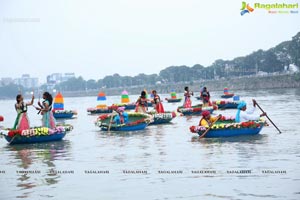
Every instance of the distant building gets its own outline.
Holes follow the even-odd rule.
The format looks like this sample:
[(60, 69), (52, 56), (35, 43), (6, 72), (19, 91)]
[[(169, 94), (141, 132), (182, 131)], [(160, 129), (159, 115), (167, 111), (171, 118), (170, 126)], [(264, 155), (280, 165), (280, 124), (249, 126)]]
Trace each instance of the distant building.
[(33, 78), (28, 74), (23, 74), (21, 77), (21, 78), (14, 79), (14, 84), (23, 86), (25, 88), (34, 88), (39, 86), (39, 79), (34, 77)]
[(1, 78), (0, 82), (0, 86), (5, 86), (10, 84), (13, 83), (13, 79), (10, 77), (3, 77), (5, 78)]
[(65, 74), (59, 73), (54, 73), (52, 74), (47, 76), (47, 84), (53, 85), (58, 84), (62, 82), (68, 81), (71, 78), (75, 78), (75, 73), (63, 73)]

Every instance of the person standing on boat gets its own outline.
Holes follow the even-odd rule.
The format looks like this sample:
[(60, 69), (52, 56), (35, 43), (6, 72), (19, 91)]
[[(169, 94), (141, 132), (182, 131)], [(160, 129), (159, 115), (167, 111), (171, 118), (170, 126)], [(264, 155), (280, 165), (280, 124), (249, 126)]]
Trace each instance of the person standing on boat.
[(51, 110), (52, 110), (52, 105), (53, 99), (52, 95), (48, 92), (44, 92), (43, 95), (43, 97), (44, 101), (42, 103), (38, 102), (38, 104), (40, 107), (41, 108), (36, 107), (36, 109), (40, 111), (39, 113), (41, 113), (43, 115), (42, 120), (42, 126), (44, 127), (53, 128), (51, 129), (55, 128), (55, 119)]
[(14, 124), (13, 129), (21, 130), (25, 130), (30, 128), (30, 125), (29, 120), (27, 114), (27, 106), (33, 105), (34, 101), (34, 95), (32, 95), (32, 98), (30, 102), (26, 103), (24, 103), (23, 95), (19, 94), (16, 96), (16, 101), (15, 108), (17, 112), (17, 116)]
[(128, 122), (128, 114), (129, 113), (125, 112), (125, 107), (118, 107), (116, 111), (118, 114), (114, 117), (113, 122), (114, 123), (119, 124), (123, 124)]
[(141, 95), (136, 102), (136, 107), (135, 112), (147, 113), (148, 107), (148, 103), (149, 99), (146, 98), (146, 93), (147, 92), (143, 91), (142, 90)]
[(237, 108), (238, 109), (236, 115), (235, 120), (237, 123), (242, 122), (253, 120), (259, 120), (261, 116), (265, 116), (267, 115), (264, 111), (263, 113), (259, 115), (260, 114), (255, 114), (254, 112), (256, 108), (256, 101), (257, 100), (253, 99), (253, 106), (249, 109), (247, 111), (247, 105), (244, 101), (240, 102)]
[(203, 103), (203, 107), (206, 107), (211, 105), (210, 100), (210, 94), (208, 90), (207, 91), (207, 87), (203, 87), (202, 91), (201, 92), (200, 96), (202, 99)]
[(211, 126), (211, 124), (218, 120), (222, 115), (221, 114), (216, 117), (212, 117), (210, 112), (207, 110), (206, 110), (202, 112), (202, 117), (199, 122), (199, 126), (202, 126), (207, 127)]
[(160, 97), (157, 93), (157, 91), (155, 90), (152, 91), (153, 97), (153, 101), (155, 105), (154, 107), (158, 114), (159, 113), (164, 113), (164, 108), (161, 102)]
[(183, 105), (184, 108), (191, 108), (192, 106), (192, 102), (190, 98), (192, 94), (193, 96), (193, 92), (190, 92), (188, 87), (187, 86), (183, 89), (185, 90), (184, 93), (185, 99)]

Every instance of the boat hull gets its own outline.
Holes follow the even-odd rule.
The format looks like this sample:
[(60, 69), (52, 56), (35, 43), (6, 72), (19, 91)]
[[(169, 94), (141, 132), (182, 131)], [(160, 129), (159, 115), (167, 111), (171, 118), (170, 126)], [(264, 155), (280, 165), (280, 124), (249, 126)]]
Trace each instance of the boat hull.
[(152, 121), (149, 125), (163, 124), (170, 123), (172, 119), (176, 117), (176, 113), (174, 112), (166, 112), (164, 113), (158, 113), (152, 114), (153, 118), (153, 123)]
[(202, 113), (202, 111), (206, 110), (210, 112), (211, 113), (213, 113), (214, 108), (212, 106), (211, 109), (206, 107), (205, 108), (204, 110), (202, 107), (203, 106), (194, 106), (191, 108), (187, 108), (179, 107), (178, 106), (177, 111), (183, 114), (184, 115), (201, 115)]
[[(113, 127), (113, 125), (110, 129), (110, 131), (135, 131), (142, 130), (146, 128), (148, 124), (146, 123), (140, 123), (140, 124), (129, 126), (123, 125), (125, 126)], [(103, 126), (102, 125), (101, 130), (106, 131), (108, 131), (108, 127), (107, 126)]]
[[(249, 135), (253, 135), (260, 134), (258, 133), (262, 130), (263, 126), (256, 128), (247, 128), (229, 129), (217, 129), (209, 130), (209, 131), (205, 136), (205, 138), (209, 138), (224, 137), (231, 137), (238, 136)], [(199, 136), (203, 135), (202, 134), (202, 132), (198, 132)]]
[(221, 95), (221, 98), (231, 98), (235, 95), (233, 94), (228, 94), (224, 95)]
[(30, 136), (30, 137), (18, 135), (13, 137), (5, 136), (4, 135), (5, 139), (10, 143), (8, 144), (21, 144), (36, 143), (49, 142), (53, 141), (57, 141), (61, 140), (65, 137), (66, 133), (67, 132), (61, 132), (63, 133), (58, 133), (50, 135), (44, 136)]
[(236, 109), (238, 105), (237, 103), (228, 103), (224, 104), (220, 104), (216, 105), (218, 106), (218, 109)]
[(180, 98), (178, 99), (166, 99), (168, 103), (172, 103), (181, 102), (182, 99)]
[(59, 119), (69, 119), (73, 117), (74, 115), (74, 113), (53, 113), (54, 118)]

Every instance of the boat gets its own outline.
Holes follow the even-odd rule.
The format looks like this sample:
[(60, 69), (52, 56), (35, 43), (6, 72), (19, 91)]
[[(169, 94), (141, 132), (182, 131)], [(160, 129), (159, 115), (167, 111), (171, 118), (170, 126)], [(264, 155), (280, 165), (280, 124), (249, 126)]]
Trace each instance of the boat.
[[(214, 124), (209, 131), (205, 134), (205, 138), (226, 137), (240, 136), (245, 135), (255, 135), (259, 133), (265, 125), (267, 125), (265, 121), (250, 121), (248, 122), (234, 123), (230, 123)], [(201, 126), (192, 126), (191, 125), (190, 130), (193, 133), (197, 133), (200, 137), (207, 129), (207, 127)]]
[(74, 115), (77, 115), (77, 112), (72, 110), (65, 110), (64, 107), (64, 99), (61, 93), (59, 91), (58, 93), (54, 99), (53, 109), (52, 110), (54, 118), (59, 119), (69, 119), (73, 118)]
[(57, 119), (69, 119), (74, 118), (72, 117), (78, 113), (76, 111), (68, 110), (53, 110), (53, 116)]
[(178, 112), (183, 114), (184, 115), (201, 115), (202, 111), (207, 110), (211, 113), (213, 113), (213, 110), (215, 110), (218, 108), (215, 106), (211, 106), (203, 107), (202, 104), (198, 104), (198, 105), (193, 106), (190, 108), (184, 108), (183, 106), (179, 106), (177, 109)]
[(168, 103), (172, 103), (181, 102), (182, 98), (177, 98), (176, 93), (177, 92), (171, 92), (170, 96), (171, 94), (171, 98), (165, 98), (165, 99)]
[(176, 117), (177, 116), (175, 112), (172, 112), (168, 111), (164, 113), (159, 113), (151, 112), (147, 113), (153, 116), (153, 123), (152, 121), (149, 125), (161, 124), (170, 123), (172, 119)]
[(69, 125), (66, 125), (62, 126), (58, 126), (54, 129), (52, 129), (45, 127), (36, 127), (24, 130), (19, 130), (5, 129), (0, 131), (0, 134), (4, 136), (4, 137), (10, 145), (15, 144), (39, 143), (44, 142), (57, 141), (61, 140), (65, 137), (66, 133), (72, 130), (73, 126)]
[(234, 94), (233, 93), (229, 93), (227, 94), (221, 95), (221, 98), (230, 98), (234, 96)]
[(111, 106), (109, 107), (101, 107), (89, 108), (88, 107), (87, 112), (89, 112), (89, 114), (99, 114), (108, 113), (112, 113), (115, 108), (119, 106)]
[(146, 128), (153, 120), (151, 116), (147, 114), (142, 113), (128, 112), (128, 122), (125, 124), (117, 124), (111, 123), (111, 122), (113, 118), (116, 114), (115, 113), (109, 114), (104, 114), (99, 116), (94, 124), (101, 128), (101, 130), (106, 131), (133, 131), (142, 130)]
[(111, 106), (120, 107), (124, 107), (126, 111), (127, 110), (134, 110), (136, 108), (136, 104), (134, 103), (120, 103), (118, 104), (114, 104)]
[(0, 115), (0, 121), (4, 121), (4, 117)]
[(224, 90), (224, 94), (220, 96), (222, 97), (220, 98), (230, 98), (234, 96), (234, 93), (229, 93), (229, 91), (227, 87), (225, 87)]
[(218, 100), (216, 101), (212, 101), (213, 106), (214, 105), (217, 105), (218, 107), (218, 109), (236, 109), (238, 105), (241, 102), (239, 101), (230, 101), (222, 100)]
[(104, 92), (99, 92), (97, 97), (97, 101), (99, 101), (103, 103), (99, 104), (95, 107), (87, 108), (87, 112), (90, 114), (94, 114), (107, 113), (112, 113), (114, 109), (118, 107), (118, 106), (108, 106), (102, 102), (105, 102), (106, 100), (106, 96)]

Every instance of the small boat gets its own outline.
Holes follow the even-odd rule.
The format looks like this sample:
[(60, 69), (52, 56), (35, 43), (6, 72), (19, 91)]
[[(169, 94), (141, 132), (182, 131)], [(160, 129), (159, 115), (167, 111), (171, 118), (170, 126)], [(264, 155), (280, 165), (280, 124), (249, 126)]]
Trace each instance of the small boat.
[(234, 96), (234, 94), (232, 93), (228, 93), (220, 96), (222, 97), (220, 98), (230, 98)]
[(172, 119), (176, 117), (176, 113), (174, 112), (157, 113), (153, 113), (149, 112), (148, 114), (152, 115), (153, 117), (153, 123), (152, 121), (149, 125), (161, 124), (170, 123)]
[(108, 107), (100, 108), (96, 107), (94, 108), (89, 108), (88, 107), (87, 112), (89, 112), (89, 114), (99, 114), (108, 113), (112, 113), (114, 109), (112, 107)]
[(134, 103), (121, 103), (119, 104), (114, 104), (111, 106), (120, 107), (124, 107), (126, 111), (127, 110), (134, 110), (136, 108), (136, 104)]
[(45, 127), (37, 127), (25, 130), (8, 130), (10, 129), (5, 130), (1, 130), (0, 134), (3, 135), (9, 144), (18, 144), (37, 143), (55, 141), (57, 141), (62, 140), (65, 136), (67, 132), (71, 131), (74, 127), (70, 125), (65, 125), (67, 126), (58, 126), (54, 129), (50, 129)]
[(114, 104), (111, 106), (124, 107), (125, 109), (126, 110), (134, 110), (136, 108), (136, 104), (133, 102), (130, 103), (128, 92), (125, 90), (124, 90), (121, 95), (121, 103), (119, 104)]
[(168, 103), (172, 103), (181, 102), (182, 98), (177, 98), (176, 94), (177, 96), (176, 92), (171, 92), (170, 96), (171, 94), (171, 98), (165, 98), (165, 99)]
[(224, 90), (224, 95), (221, 95), (221, 98), (230, 98), (234, 96), (234, 93), (229, 93), (229, 91), (227, 87), (225, 87)]
[(64, 99), (61, 93), (59, 91), (58, 93), (54, 99), (53, 110), (52, 110), (54, 118), (59, 119), (70, 119), (75, 115), (77, 115), (77, 112), (72, 110), (65, 110), (64, 107)]
[(106, 100), (107, 100), (106, 95), (105, 93), (100, 91), (97, 96), (97, 101), (101, 102), (101, 104), (99, 104), (95, 107), (87, 108), (87, 112), (89, 112), (89, 114), (93, 114), (108, 113), (112, 113), (113, 109), (118, 106), (111, 106), (113, 107), (108, 106), (105, 104)]
[(101, 130), (106, 131), (133, 131), (142, 130), (146, 128), (153, 120), (151, 116), (147, 114), (141, 113), (137, 113), (129, 112), (128, 115), (128, 122), (125, 124), (112, 124), (111, 122), (113, 118), (115, 115), (114, 113), (110, 114), (104, 114), (99, 116), (96, 121), (95, 124), (101, 128)]
[(218, 109), (236, 109), (238, 105), (241, 102), (237, 101), (230, 101), (222, 100), (218, 100), (216, 101), (212, 101), (213, 106), (214, 105), (217, 105), (218, 107)]
[[(247, 135), (255, 135), (259, 133), (265, 125), (267, 125), (265, 121), (250, 121), (248, 122), (234, 123), (220, 124), (216, 124), (212, 126), (212, 127), (207, 133), (204, 137), (206, 138), (225, 137), (229, 137)], [(192, 126), (191, 125), (190, 130), (193, 133), (197, 133), (200, 137), (207, 129), (208, 128), (201, 126)]]
[(201, 115), (202, 111), (207, 110), (211, 113), (213, 113), (213, 109), (214, 110), (217, 108), (213, 106), (203, 107), (202, 108), (202, 104), (198, 104), (198, 105), (193, 106), (190, 108), (185, 108), (182, 106), (178, 107), (177, 110), (178, 112), (183, 114), (184, 115)]
[(4, 121), (4, 117), (0, 115), (0, 121)]
[(181, 102), (182, 98), (165, 98), (165, 99), (168, 103), (172, 103)]
[(78, 113), (76, 111), (68, 110), (53, 110), (53, 116), (57, 119), (69, 119), (74, 118), (72, 117)]

